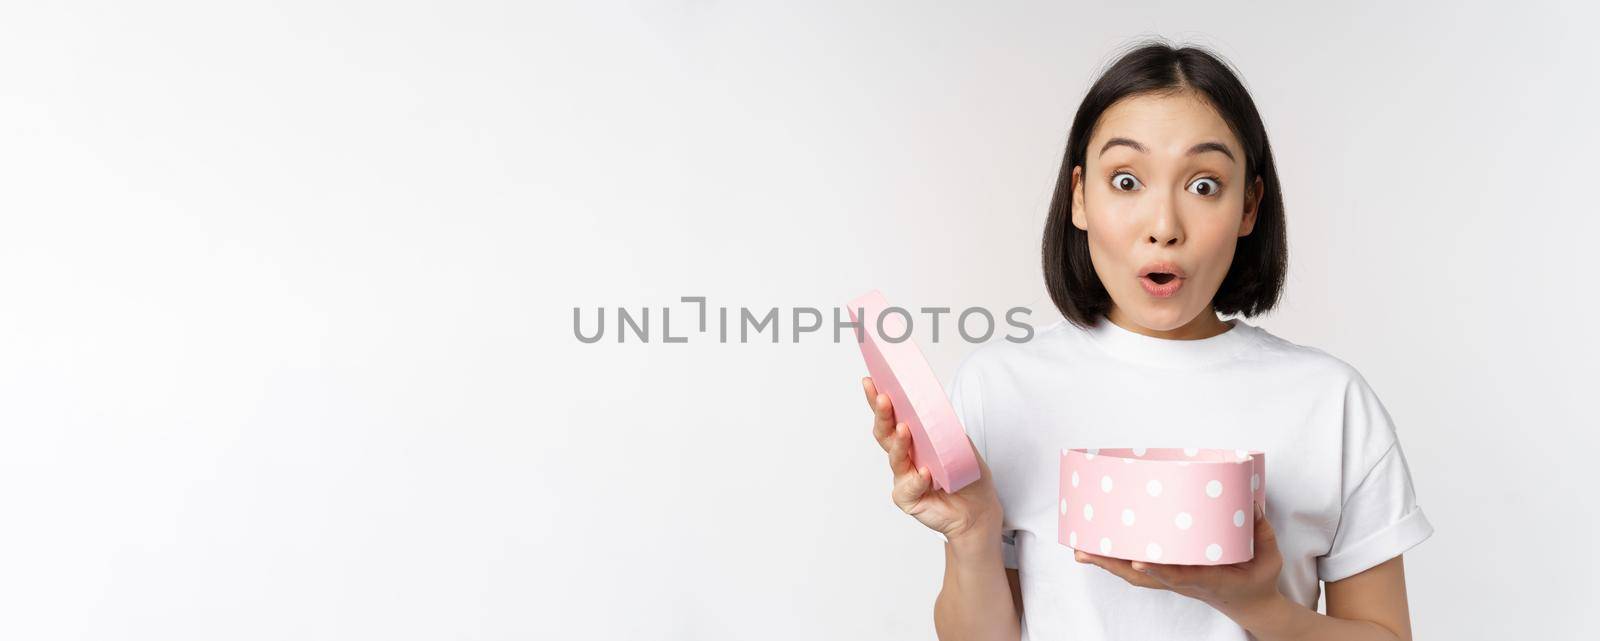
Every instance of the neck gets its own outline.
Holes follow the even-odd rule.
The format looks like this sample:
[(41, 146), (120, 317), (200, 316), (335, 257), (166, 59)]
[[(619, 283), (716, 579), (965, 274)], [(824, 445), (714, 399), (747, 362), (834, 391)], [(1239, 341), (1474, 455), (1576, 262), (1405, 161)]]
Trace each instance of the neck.
[(1157, 330), (1145, 327), (1133, 321), (1114, 303), (1107, 315), (1109, 321), (1122, 328), (1132, 332), (1152, 337), (1173, 340), (1195, 340), (1214, 337), (1227, 331), (1232, 327), (1217, 316), (1213, 307), (1209, 305), (1193, 319), (1180, 327), (1169, 330)]

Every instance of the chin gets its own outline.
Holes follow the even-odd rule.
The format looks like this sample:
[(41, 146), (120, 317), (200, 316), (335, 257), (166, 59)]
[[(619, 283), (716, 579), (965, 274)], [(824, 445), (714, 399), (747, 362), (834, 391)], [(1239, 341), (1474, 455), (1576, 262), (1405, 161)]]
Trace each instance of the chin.
[(1129, 316), (1140, 325), (1154, 331), (1169, 331), (1178, 329), (1192, 321), (1196, 314), (1186, 309), (1175, 301), (1165, 301), (1154, 303), (1147, 301), (1141, 301), (1143, 304), (1131, 308)]

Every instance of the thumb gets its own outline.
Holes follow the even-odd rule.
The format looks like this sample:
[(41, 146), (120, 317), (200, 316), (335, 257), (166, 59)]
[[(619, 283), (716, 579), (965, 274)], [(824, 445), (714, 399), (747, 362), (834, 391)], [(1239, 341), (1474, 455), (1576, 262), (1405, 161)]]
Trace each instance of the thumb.
[(984, 458), (968, 434), (967, 439), (975, 457), (979, 465), (980, 473), (980, 478), (988, 478), (990, 475), (989, 469)]
[(930, 488), (931, 484), (931, 475), (925, 466), (904, 472), (895, 482), (892, 492), (893, 502), (903, 510), (909, 513)]

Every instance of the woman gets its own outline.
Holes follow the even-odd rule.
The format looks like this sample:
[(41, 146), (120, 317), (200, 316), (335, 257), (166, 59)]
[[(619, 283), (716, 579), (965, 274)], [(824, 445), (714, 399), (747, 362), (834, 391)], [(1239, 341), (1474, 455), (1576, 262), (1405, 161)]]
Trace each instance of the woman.
[[(1066, 318), (1023, 344), (999, 340), (979, 348), (959, 366), (950, 395), (980, 459), (981, 479), (953, 494), (931, 489), (927, 470), (911, 469), (907, 430), (868, 378), (862, 383), (875, 413), (874, 434), (890, 458), (896, 505), (945, 537), (946, 572), (934, 615), (941, 638), (962, 639), (1274, 639), (1407, 640), (1411, 638), (1401, 554), (1433, 533), (1414, 496), (1410, 474), (1389, 415), (1357, 370), (1320, 350), (1292, 343), (1230, 315), (1255, 317), (1273, 308), (1283, 288), (1287, 253), (1283, 202), (1264, 125), (1249, 95), (1228, 66), (1204, 50), (1153, 44), (1135, 49), (1110, 66), (1089, 90), (1074, 119), (1044, 234), (1042, 263), (1051, 298)], [(1062, 447), (1209, 447), (1263, 450), (1275, 471), (1267, 488), (1271, 519), (1256, 513), (1254, 559), (1231, 566), (1178, 566), (1090, 554), (1057, 543), (1057, 474)], [(1316, 612), (1321, 582), (1327, 584), (1326, 615)]]

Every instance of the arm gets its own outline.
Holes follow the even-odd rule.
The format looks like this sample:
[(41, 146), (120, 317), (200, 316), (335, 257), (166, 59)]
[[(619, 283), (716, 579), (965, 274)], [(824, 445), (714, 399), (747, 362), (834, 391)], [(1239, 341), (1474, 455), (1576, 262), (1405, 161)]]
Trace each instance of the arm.
[(1003, 566), (999, 530), (983, 527), (972, 533), (948, 538), (944, 546), (946, 563), (943, 586), (935, 603), (935, 626), (940, 639), (951, 640), (1015, 641), (1020, 638), (1020, 623), (1021, 601), (1017, 592), (1016, 571)]
[(1343, 580), (1327, 583), (1326, 606), (1326, 616), (1280, 597), (1270, 605), (1238, 617), (1240, 623), (1262, 641), (1287, 640), (1412, 641), (1402, 556), (1397, 556), (1387, 561)]
[(1020, 621), (1012, 604), (1015, 586), (1005, 570), (1001, 538), (1003, 512), (989, 467), (974, 447), (981, 477), (952, 494), (934, 487), (927, 467), (913, 468), (911, 460), (912, 444), (908, 426), (896, 421), (889, 397), (878, 393), (870, 378), (862, 380), (866, 397), (875, 414), (873, 434), (888, 455), (894, 479), (891, 495), (895, 505), (929, 528), (944, 534), (946, 568), (943, 585), (935, 604), (935, 627), (941, 639), (1015, 641), (1020, 638)]
[(1020, 622), (1023, 614), (1023, 602), (1021, 592), (1019, 570), (1008, 568), (1006, 571), (1009, 584), (1016, 613)]

